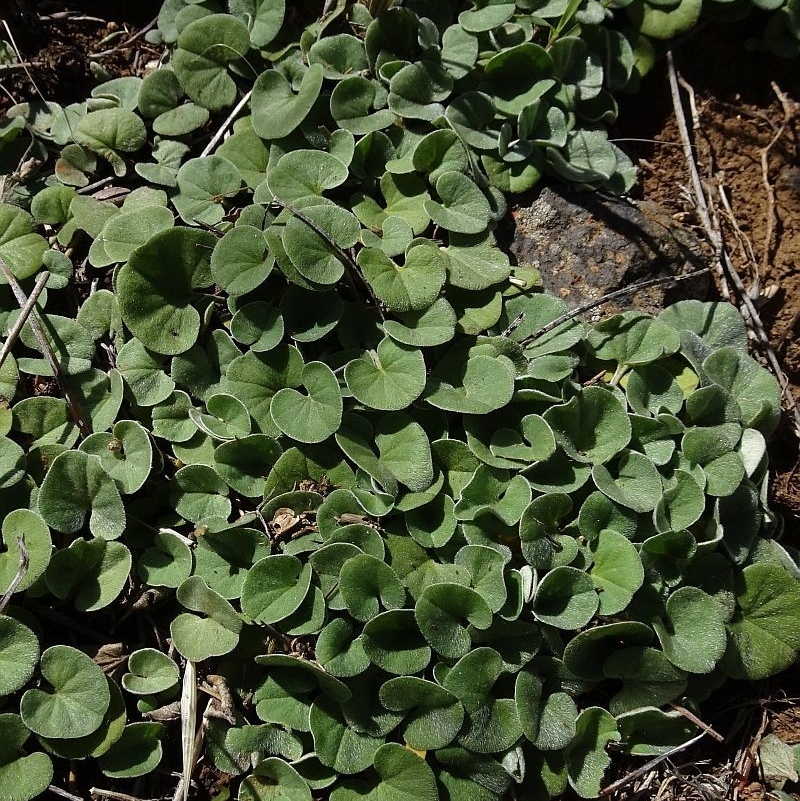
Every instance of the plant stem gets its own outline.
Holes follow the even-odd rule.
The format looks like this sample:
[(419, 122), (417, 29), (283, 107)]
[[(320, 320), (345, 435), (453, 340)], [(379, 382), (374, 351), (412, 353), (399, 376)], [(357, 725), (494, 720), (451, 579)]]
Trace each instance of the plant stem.
[(585, 312), (597, 307), (611, 300), (631, 294), (652, 286), (668, 283), (676, 283), (696, 277), (709, 272), (709, 268), (704, 268), (679, 276), (665, 276), (641, 281), (607, 294), (596, 300), (579, 306), (560, 316), (524, 339), (519, 343), (523, 348), (539, 337), (551, 331), (566, 322)]

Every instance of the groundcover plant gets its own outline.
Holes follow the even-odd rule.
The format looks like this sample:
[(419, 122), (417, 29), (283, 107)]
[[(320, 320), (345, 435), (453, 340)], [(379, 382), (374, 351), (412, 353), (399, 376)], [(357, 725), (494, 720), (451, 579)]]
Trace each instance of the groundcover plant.
[[(613, 4), (563, 2), (334, 4), (310, 25), (287, 12), (282, 0), (166, 1), (158, 22), (164, 62), (146, 76), (108, 80), (81, 104), (33, 103), (14, 107), (0, 130), (0, 157), (7, 166), (0, 209), (0, 436), (0, 800), (27, 801), (67, 774), (123, 781), (180, 765), (174, 753), (183, 740), (183, 790), (199, 758), (230, 775), (239, 799), (416, 801), (556, 798), (570, 785), (586, 799), (599, 795), (612, 748), (634, 755), (658, 755), (698, 732), (669, 702), (693, 709), (728, 678), (761, 679), (791, 666), (800, 645), (800, 584), (796, 556), (779, 545), (780, 521), (768, 508), (766, 442), (781, 414), (779, 385), (749, 354), (743, 318), (729, 305), (682, 301), (653, 318), (631, 310), (588, 327), (538, 287), (535, 268), (510, 264), (492, 234), (511, 192), (527, 190), (546, 172), (584, 187), (624, 192), (635, 178), (632, 165), (604, 131), (617, 112), (613, 94), (639, 79), (650, 46), (634, 27), (614, 28)], [(678, 12), (658, 3), (643, 18)], [(212, 699), (198, 706), (197, 681)]]

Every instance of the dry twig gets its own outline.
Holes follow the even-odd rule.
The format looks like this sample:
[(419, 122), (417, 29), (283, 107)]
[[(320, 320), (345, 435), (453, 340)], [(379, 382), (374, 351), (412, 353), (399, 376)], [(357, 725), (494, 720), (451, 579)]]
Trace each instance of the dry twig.
[(684, 151), (689, 169), (699, 217), (706, 235), (714, 248), (718, 262), (725, 276), (733, 284), (741, 304), (740, 312), (755, 334), (780, 385), (789, 410), (793, 416), (796, 436), (800, 437), (800, 412), (786, 376), (782, 369), (754, 303), (730, 259), (716, 215), (711, 214), (704, 189), (700, 180), (689, 137), (686, 121), (681, 102), (677, 72), (674, 63), (672, 51), (668, 49), (667, 56), (668, 76), (674, 109), (681, 137), (684, 143)]
[[(31, 310), (28, 321), (43, 355), (49, 366), (65, 397), (69, 410), (81, 437), (86, 437), (91, 433), (91, 429), (79, 405), (74, 398), (67, 387), (62, 372), (36, 312)], [(27, 305), (28, 299), (14, 275), (4, 261), (0, 258), (0, 269), (22, 309)]]
[(8, 588), (0, 600), (0, 614), (3, 613), (10, 600), (27, 573), (29, 565), (29, 555), (24, 543), (24, 539), (21, 535), (17, 540), (19, 551), (19, 566), (15, 576)]
[(32, 312), (38, 298), (48, 282), (51, 274), (48, 272), (43, 272), (39, 277), (27, 300), (22, 308), (18, 317), (10, 331), (3, 346), (0, 350), (0, 365), (1, 367), (13, 347), (25, 323)]

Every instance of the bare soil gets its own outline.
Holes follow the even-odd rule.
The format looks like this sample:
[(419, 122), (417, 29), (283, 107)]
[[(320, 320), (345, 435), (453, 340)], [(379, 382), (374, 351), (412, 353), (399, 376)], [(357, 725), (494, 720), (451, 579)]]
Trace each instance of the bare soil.
[[(702, 178), (711, 189), (734, 265), (746, 283), (753, 287), (768, 334), (796, 396), (800, 396), (800, 104), (800, 65), (746, 50), (743, 44), (760, 23), (751, 21), (703, 28), (675, 50), (676, 67), (694, 91), (697, 120), (693, 133), (696, 157)], [(82, 0), (69, 3), (13, 0), (4, 15), (28, 69), (0, 70), (0, 117), (11, 104), (47, 97), (64, 104), (85, 98), (96, 83), (91, 61), (112, 75), (143, 74), (146, 63), (160, 55), (138, 33), (156, 18), (162, 0)], [(728, 685), (701, 707), (702, 718), (725, 738), (721, 745), (708, 738), (697, 747), (663, 762), (609, 797), (620, 801), (639, 798), (682, 801), (717, 799), (764, 801), (771, 797), (758, 771), (757, 750), (761, 737), (773, 732), (788, 744), (800, 743), (800, 676), (789, 673), (757, 685)], [(701, 235), (662, 60), (644, 82), (640, 93), (623, 99), (615, 136), (640, 165), (640, 178), (634, 196), (662, 203), (678, 222)], [(800, 547), (800, 474), (797, 439), (788, 415), (772, 446), (772, 502), (785, 518), (787, 543)], [(205, 765), (199, 773), (198, 798), (211, 798), (227, 786), (227, 778)], [(615, 759), (607, 781), (621, 779), (640, 765), (632, 760)], [(800, 801), (800, 788), (788, 784), (784, 790)], [(159, 789), (147, 780), (141, 794)]]

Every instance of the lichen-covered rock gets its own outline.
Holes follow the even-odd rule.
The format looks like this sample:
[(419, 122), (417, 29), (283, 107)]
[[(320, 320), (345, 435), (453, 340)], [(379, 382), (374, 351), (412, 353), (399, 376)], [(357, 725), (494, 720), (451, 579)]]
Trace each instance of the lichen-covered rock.
[[(660, 276), (687, 274), (708, 265), (701, 243), (689, 231), (674, 220), (664, 208), (653, 202), (638, 202), (558, 187), (546, 187), (540, 190), (529, 205), (517, 207), (513, 212), (514, 227), (510, 249), (519, 264), (528, 264), (539, 268), (545, 288), (561, 297), (573, 308), (636, 282)], [(686, 298), (707, 299), (712, 285), (710, 276), (704, 275), (674, 284), (660, 284), (620, 298), (590, 312), (588, 317), (595, 320), (611, 312), (638, 309), (654, 314), (670, 303)]]

